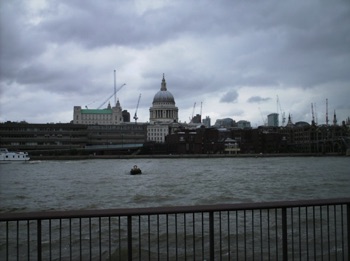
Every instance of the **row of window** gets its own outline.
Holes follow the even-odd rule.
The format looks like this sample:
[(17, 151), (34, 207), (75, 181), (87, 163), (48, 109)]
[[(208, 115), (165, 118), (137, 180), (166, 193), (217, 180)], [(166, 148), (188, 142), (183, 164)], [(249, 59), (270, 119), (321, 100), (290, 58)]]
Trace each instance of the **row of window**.
[(79, 127), (81, 128), (69, 128), (65, 129), (61, 128), (56, 129), (52, 128), (1, 128), (0, 132), (61, 132), (79, 131), (83, 131), (87, 128), (83, 127)]
[[(21, 158), (25, 158), (25, 155), (12, 155), (12, 158)], [(7, 154), (5, 157), (6, 158), (10, 158)], [(18, 157), (16, 157), (16, 156), (17, 156)]]
[(82, 124), (91, 124), (89, 125), (98, 124), (104, 124), (108, 125), (106, 124), (111, 124), (111, 121), (97, 121), (99, 122), (88, 120), (82, 120)]
[(161, 133), (148, 133), (148, 136), (151, 137), (158, 137), (159, 136), (163, 137), (165, 136)]
[(165, 140), (161, 137), (155, 137), (154, 138), (150, 138), (147, 140), (151, 141), (162, 142)]
[(5, 144), (4, 142), (4, 145), (17, 146), (35, 146), (52, 145), (72, 145), (72, 142), (68, 141), (54, 141), (50, 142), (12, 142), (9, 144)]
[(153, 132), (168, 133), (168, 129), (150, 129), (148, 130), (151, 134)]
[(87, 114), (83, 114), (82, 117), (83, 121), (85, 119), (89, 120), (90, 119), (101, 119), (110, 120), (112, 119), (112, 115), (108, 115), (104, 114), (100, 115), (90, 114), (91, 115)]

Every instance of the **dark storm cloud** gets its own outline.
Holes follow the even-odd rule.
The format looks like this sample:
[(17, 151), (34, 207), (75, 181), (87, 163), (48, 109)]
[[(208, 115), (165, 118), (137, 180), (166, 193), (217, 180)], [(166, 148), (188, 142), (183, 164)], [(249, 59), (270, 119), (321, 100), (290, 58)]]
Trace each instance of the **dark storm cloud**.
[[(228, 66), (239, 70), (240, 74), (254, 71), (253, 75), (231, 79), (232, 83), (237, 86), (248, 85), (274, 84), (281, 82), (300, 85), (305, 87), (317, 84), (326, 80), (330, 81), (342, 79), (349, 80), (350, 75), (347, 70), (350, 42), (349, 38), (350, 8), (340, 3), (330, 4), (324, 2), (312, 1), (305, 3), (277, 3), (273, 1), (245, 3), (239, 1), (235, 3), (227, 2), (212, 3), (211, 1), (192, 2), (186, 1), (177, 1), (168, 6), (153, 10), (148, 10), (143, 13), (137, 13), (134, 1), (108, 1), (101, 3), (94, 1), (65, 1), (51, 2), (43, 14), (44, 19), (37, 25), (30, 28), (21, 28), (19, 24), (13, 26), (23, 39), (33, 33), (40, 34), (39, 39), (26, 41), (26, 45), (29, 52), (22, 50), (21, 45), (17, 48), (10, 48), (14, 53), (13, 58), (20, 56), (21, 51), (30, 58), (30, 53), (37, 54), (40, 50), (44, 51), (45, 46), (39, 43), (40, 38), (45, 42), (61, 43), (74, 42), (90, 48), (94, 48), (113, 45), (132, 46), (139, 48), (145, 48), (176, 39), (183, 36), (200, 37), (205, 41), (209, 38), (225, 35), (233, 40), (237, 38), (247, 39), (249, 48), (243, 51), (244, 60), (236, 60), (234, 48), (231, 58), (233, 62), (228, 61), (230, 57), (225, 54), (228, 50), (216, 50), (218, 57), (222, 56), (222, 62), (228, 62)], [(21, 40), (13, 39), (17, 44), (21, 44)], [(322, 67), (318, 64), (327, 61)]]
[[(141, 102), (150, 103), (155, 92), (159, 90), (162, 74), (165, 73), (169, 91), (175, 96), (177, 104), (190, 109), (196, 101), (198, 105), (204, 96), (210, 97), (211, 101), (231, 103), (238, 102), (238, 89), (246, 87), (274, 90), (287, 90), (291, 88), (302, 88), (309, 90), (327, 90), (326, 85), (338, 89), (342, 86), (348, 86), (350, 81), (350, 4), (346, 1), (335, 1), (329, 2), (320, 0), (300, 1), (211, 1), (207, 0), (195, 1), (182, 0), (172, 1), (131, 1), (127, 0), (85, 1), (72, 0), (50, 1), (13, 1), (0, 2), (0, 27), (0, 84), (1, 91), (18, 84), (19, 88), (65, 95), (70, 94), (83, 95), (102, 93), (98, 88), (108, 85), (109, 77), (101, 74), (118, 66), (126, 68), (122, 73), (135, 74), (129, 78), (130, 90), (137, 88), (143, 91)], [(248, 102), (268, 102), (262, 93), (251, 97)], [(342, 87), (337, 94), (347, 98), (349, 91)], [(132, 94), (132, 99), (124, 102), (133, 106), (138, 95)], [(91, 99), (84, 97), (84, 102), (88, 103)], [(344, 102), (339, 97), (332, 100)], [(226, 93), (218, 98), (217, 93)], [(106, 86), (105, 94), (110, 91)], [(118, 78), (118, 83), (125, 80)], [(227, 92), (228, 85), (231, 91)]]
[(268, 97), (264, 98), (259, 96), (253, 96), (251, 97), (246, 101), (250, 103), (255, 103), (266, 102), (271, 100), (272, 99)]
[(16, 5), (12, 3), (3, 1), (0, 6), (0, 69), (1, 81), (6, 81), (13, 82), (17, 76), (17, 73), (25, 63), (34, 59), (44, 51), (45, 47), (42, 41), (38, 40), (43, 37), (40, 32), (35, 30), (32, 25), (28, 24), (25, 16), (20, 15), (26, 12), (20, 4)]
[(177, 24), (176, 19), (172, 19), (180, 14), (166, 10), (149, 11), (144, 14), (137, 14), (133, 1), (109, 1), (102, 4), (95, 1), (86, 1), (82, 6), (80, 0), (78, 5), (76, 1), (61, 1), (60, 4), (53, 6), (51, 11), (44, 22), (39, 26), (42, 30), (48, 33), (50, 39), (56, 42), (68, 42), (66, 41), (78, 42), (89, 48), (94, 48), (111, 45), (132, 46), (140, 48), (150, 45), (157, 44), (175, 36), (179, 30), (174, 30), (174, 24)]
[[(17, 83), (25, 86), (29, 86), (32, 91), (38, 90), (43, 88), (43, 84), (45, 86), (45, 90), (54, 93), (63, 93), (61, 94), (74, 93), (83, 95), (92, 91), (97, 92), (95, 91), (101, 90), (101, 86), (97, 84), (91, 79), (83, 75), (79, 74), (76, 68), (69, 70), (64, 69), (66, 68), (57, 68), (51, 67), (45, 64), (39, 63), (35, 63), (27, 66), (18, 71), (17, 78)], [(85, 86), (89, 86), (89, 88), (84, 88)]]

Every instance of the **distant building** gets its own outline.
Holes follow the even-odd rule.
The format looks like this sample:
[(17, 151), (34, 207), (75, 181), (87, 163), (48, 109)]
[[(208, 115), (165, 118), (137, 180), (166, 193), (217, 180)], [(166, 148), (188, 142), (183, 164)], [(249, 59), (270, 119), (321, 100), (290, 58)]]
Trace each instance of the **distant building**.
[(97, 124), (102, 125), (115, 125), (124, 122), (122, 109), (118, 99), (116, 106), (112, 108), (110, 104), (108, 104), (108, 107), (104, 109), (82, 109), (81, 106), (74, 106), (73, 119), (73, 123), (76, 124), (80, 124), (93, 125)]
[(224, 128), (228, 128), (235, 127), (236, 124), (234, 120), (230, 118), (225, 118), (223, 119), (217, 119), (214, 126), (218, 128), (222, 127)]
[(211, 126), (211, 120), (209, 116), (206, 116), (206, 118), (202, 120), (203, 125), (208, 128)]
[(122, 112), (123, 122), (130, 122), (130, 114), (127, 110), (123, 110)]
[[(295, 126), (292, 121), (291, 119), (291, 115), (289, 113), (288, 120), (286, 127), (289, 128), (293, 128)], [(306, 124), (308, 124), (307, 122)]]
[(298, 121), (300, 122), (296, 122), (294, 126), (297, 127), (309, 127), (310, 125), (310, 124), (304, 121)]
[(225, 147), (224, 151), (226, 152), (224, 153), (231, 154), (237, 154), (240, 150), (239, 146), (236, 140), (235, 140), (231, 138), (226, 138), (224, 142)]
[(201, 116), (202, 115), (198, 114), (193, 117), (191, 122), (194, 123), (201, 123)]
[(277, 127), (279, 126), (279, 122), (278, 118), (279, 114), (277, 113), (272, 113), (267, 116), (268, 120), (268, 126), (271, 127)]
[(168, 153), (181, 154), (211, 154), (224, 153), (224, 142), (220, 142), (219, 130), (215, 128), (206, 128), (202, 126), (202, 127), (194, 129), (179, 129), (166, 137), (166, 144), (168, 149)]
[(147, 124), (123, 123), (116, 125), (97, 125), (57, 123), (38, 124), (20, 123), (0, 123), (0, 147), (5, 147), (12, 151), (19, 150), (27, 151), (31, 155), (61, 155), (74, 153), (79, 154), (108, 154), (119, 153), (124, 150), (127, 153), (140, 149), (146, 141), (146, 136)]
[(237, 128), (243, 129), (250, 128), (251, 128), (251, 125), (249, 121), (241, 120), (237, 122)]
[(160, 143), (164, 143), (165, 141), (165, 135), (166, 137), (169, 133), (169, 128), (168, 124), (155, 124), (151, 125), (148, 125), (147, 128), (147, 139), (148, 141), (152, 141)]

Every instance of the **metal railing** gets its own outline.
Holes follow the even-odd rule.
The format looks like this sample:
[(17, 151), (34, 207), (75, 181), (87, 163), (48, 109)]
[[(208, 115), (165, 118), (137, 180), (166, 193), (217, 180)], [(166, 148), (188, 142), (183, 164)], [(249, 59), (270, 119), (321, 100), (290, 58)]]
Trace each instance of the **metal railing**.
[(350, 198), (337, 199), (313, 200), (216, 205), (100, 210), (64, 211), (60, 212), (0, 213), (0, 260), (185, 260), (189, 259), (194, 260), (350, 260), (349, 232), (350, 222)]

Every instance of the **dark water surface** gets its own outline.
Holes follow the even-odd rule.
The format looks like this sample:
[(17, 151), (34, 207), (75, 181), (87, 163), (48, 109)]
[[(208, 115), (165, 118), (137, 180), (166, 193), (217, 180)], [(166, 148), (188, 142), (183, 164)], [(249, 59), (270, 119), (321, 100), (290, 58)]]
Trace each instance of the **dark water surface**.
[[(298, 157), (262, 158), (219, 158), (197, 159), (132, 159), (64, 161), (39, 161), (22, 164), (0, 164), (0, 212), (22, 212), (44, 210), (101, 209), (112, 208), (213, 204), (289, 200), (350, 197), (350, 157)], [(135, 176), (129, 175), (130, 168), (136, 164), (141, 168), (144, 174)]]

